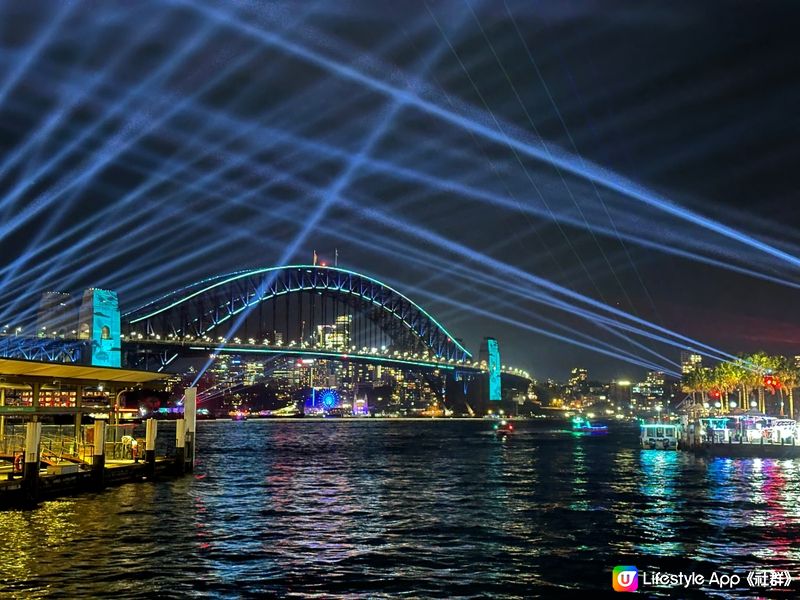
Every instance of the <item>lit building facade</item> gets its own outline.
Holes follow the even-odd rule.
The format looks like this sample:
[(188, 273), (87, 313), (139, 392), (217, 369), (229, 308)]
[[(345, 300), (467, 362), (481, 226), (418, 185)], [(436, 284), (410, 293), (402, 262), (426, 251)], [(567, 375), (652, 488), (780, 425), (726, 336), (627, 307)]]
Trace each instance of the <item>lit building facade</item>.
[(317, 326), (317, 347), (328, 350), (343, 352), (348, 350), (351, 345), (351, 328), (353, 315), (349, 314), (337, 316), (333, 324)]
[(692, 372), (702, 367), (702, 355), (686, 351), (681, 352), (681, 370), (684, 375)]

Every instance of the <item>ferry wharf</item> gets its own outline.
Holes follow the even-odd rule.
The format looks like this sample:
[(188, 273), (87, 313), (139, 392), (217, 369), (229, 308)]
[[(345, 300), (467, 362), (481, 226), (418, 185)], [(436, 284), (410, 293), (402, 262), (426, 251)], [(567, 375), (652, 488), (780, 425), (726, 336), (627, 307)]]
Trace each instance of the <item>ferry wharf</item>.
[(39, 501), (124, 483), (178, 476), (193, 470), (195, 451), (196, 414), (196, 388), (186, 388), (183, 418), (175, 421), (175, 443), (156, 456), (156, 442), (159, 422), (152, 417), (144, 420), (144, 438), (138, 439), (133, 434), (135, 424), (129, 420), (131, 411), (120, 405), (123, 392), (141, 389), (157, 389), (168, 378), (168, 374), (117, 368), (0, 358), (0, 508), (36, 505)]

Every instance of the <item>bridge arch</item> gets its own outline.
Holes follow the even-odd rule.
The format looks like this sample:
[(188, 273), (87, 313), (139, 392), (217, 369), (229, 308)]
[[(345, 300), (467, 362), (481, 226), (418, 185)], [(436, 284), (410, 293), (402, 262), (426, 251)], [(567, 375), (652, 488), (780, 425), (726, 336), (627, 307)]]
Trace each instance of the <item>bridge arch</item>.
[[(372, 277), (338, 267), (307, 265), (292, 265), (242, 271), (210, 278), (182, 288), (123, 315), (123, 330), (127, 336), (149, 338), (158, 337), (182, 339), (203, 338), (223, 332), (221, 326), (250, 308), (246, 335), (275, 344), (279, 333), (283, 335), (282, 343), (288, 343), (290, 339), (306, 339), (314, 335), (318, 326), (330, 327), (338, 319), (352, 328), (352, 338), (361, 342), (387, 340), (395, 350), (415, 352), (425, 351), (446, 359), (467, 360), (471, 358), (469, 351), (429, 313), (409, 298), (386, 284)], [(349, 322), (345, 315), (353, 315)]]

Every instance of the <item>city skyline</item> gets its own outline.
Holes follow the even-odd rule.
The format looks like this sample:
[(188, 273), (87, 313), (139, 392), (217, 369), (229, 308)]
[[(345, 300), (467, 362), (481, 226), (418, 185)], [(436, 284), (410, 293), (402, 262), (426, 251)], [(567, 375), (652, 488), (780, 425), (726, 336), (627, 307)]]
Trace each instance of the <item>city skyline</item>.
[[(0, 191), (5, 215), (0, 320), (34, 322), (40, 293), (100, 287), (118, 291), (122, 311), (192, 282), (236, 270), (321, 260), (373, 276), (413, 297), (477, 352), (484, 337), (497, 337), (507, 356), (539, 378), (566, 378), (573, 365), (585, 365), (606, 379), (641, 376), (655, 366), (677, 373), (680, 351), (698, 341), (709, 361), (756, 350), (793, 355), (800, 330), (789, 318), (796, 294), (798, 262), (792, 140), (787, 137), (793, 82), (780, 77), (794, 54), (786, 28), (796, 9), (778, 2), (769, 10), (729, 6), (722, 24), (711, 11), (683, 2), (668, 11), (620, 3), (623, 14), (597, 6), (526, 8), (523, 2), (494, 7), (450, 1), (396, 16), (355, 1), (339, 7), (351, 24), (344, 30), (319, 7), (297, 16), (280, 2), (267, 10), (170, 7), (156, 17), (134, 7), (104, 8), (105, 20), (80, 5), (53, 12), (45, 2), (4, 8), (14, 34), (4, 40), (3, 65), (11, 67), (2, 89)], [(757, 126), (742, 126), (743, 113), (759, 114)], [(328, 107), (330, 94), (349, 100)], [(578, 22), (587, 24), (584, 35), (574, 34)]]

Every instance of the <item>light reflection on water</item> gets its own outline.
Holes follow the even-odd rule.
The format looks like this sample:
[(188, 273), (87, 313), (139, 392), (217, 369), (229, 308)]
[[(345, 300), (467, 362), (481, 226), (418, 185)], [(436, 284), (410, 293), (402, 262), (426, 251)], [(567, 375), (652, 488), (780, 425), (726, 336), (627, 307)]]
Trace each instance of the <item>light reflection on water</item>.
[(676, 478), (680, 475), (678, 464), (682, 457), (676, 452), (649, 450), (641, 450), (639, 463), (641, 472), (639, 492), (642, 497), (649, 500), (645, 509), (637, 517), (636, 521), (641, 531), (641, 543), (634, 545), (636, 553), (672, 556), (683, 554), (684, 548), (677, 529), (683, 514), (683, 500), (676, 488)]
[(181, 597), (236, 598), (248, 594), (332, 595), (338, 597), (455, 596), (551, 597), (565, 588), (609, 589), (610, 568), (618, 564), (634, 564), (643, 569), (682, 570), (760, 566), (798, 570), (800, 529), (800, 471), (795, 461), (698, 459), (686, 453), (640, 450), (635, 429), (613, 430), (605, 437), (576, 437), (549, 424), (519, 422), (517, 435), (497, 439), (483, 422), (296, 422), (201, 422), (197, 474), (179, 480), (131, 485), (45, 504), (33, 511), (0, 512), (2, 566), (0, 594), (35, 598), (52, 596)]

